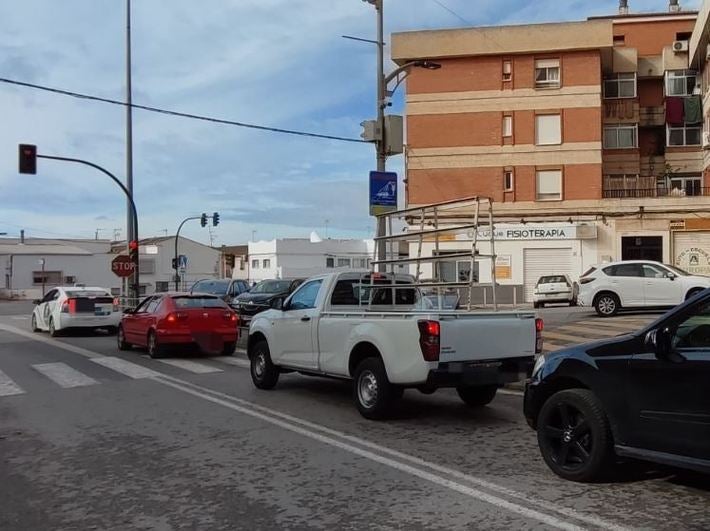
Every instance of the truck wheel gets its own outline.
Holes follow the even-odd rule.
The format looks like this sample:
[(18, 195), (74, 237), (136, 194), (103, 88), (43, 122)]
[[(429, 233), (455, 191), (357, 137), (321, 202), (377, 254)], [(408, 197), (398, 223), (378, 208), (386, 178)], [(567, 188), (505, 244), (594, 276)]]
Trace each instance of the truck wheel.
[(482, 407), (488, 405), (495, 397), (498, 389), (498, 385), (492, 385), (490, 386), (461, 386), (457, 387), (457, 392), (462, 401), (470, 407)]
[(361, 361), (354, 373), (353, 393), (357, 407), (362, 416), (368, 419), (375, 420), (385, 419), (390, 414), (395, 402), (402, 397), (403, 389), (392, 385), (387, 376), (383, 361), (379, 358), (372, 357)]
[(613, 438), (607, 417), (599, 400), (591, 391), (584, 389), (574, 389), (559, 392), (548, 399), (541, 409), (537, 425), (538, 442), (543, 458), (553, 472), (564, 479), (580, 482), (590, 482), (600, 478), (607, 470), (613, 456)]
[(252, 379), (255, 386), (260, 389), (266, 390), (270, 390), (274, 388), (278, 381), (280, 373), (279, 369), (272, 363), (270, 356), (270, 351), (266, 341), (260, 341), (253, 348), (250, 358), (250, 370)]

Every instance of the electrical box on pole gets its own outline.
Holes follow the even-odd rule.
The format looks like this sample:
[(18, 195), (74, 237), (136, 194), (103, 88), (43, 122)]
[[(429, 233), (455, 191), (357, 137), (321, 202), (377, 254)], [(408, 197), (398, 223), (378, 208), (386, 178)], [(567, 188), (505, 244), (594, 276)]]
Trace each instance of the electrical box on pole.
[(385, 138), (385, 151), (388, 156), (398, 155), (404, 153), (404, 123), (403, 116), (399, 115), (385, 115), (385, 129), (386, 133)]
[(363, 132), (360, 134), (361, 138), (367, 142), (379, 142), (382, 138), (382, 132), (377, 120), (367, 120), (360, 123), (363, 128)]

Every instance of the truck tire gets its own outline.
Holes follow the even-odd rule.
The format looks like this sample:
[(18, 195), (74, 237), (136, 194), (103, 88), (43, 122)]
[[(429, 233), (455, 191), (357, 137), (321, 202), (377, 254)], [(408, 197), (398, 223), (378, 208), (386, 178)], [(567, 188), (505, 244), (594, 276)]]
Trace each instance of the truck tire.
[(270, 356), (270, 350), (266, 341), (259, 341), (253, 348), (250, 357), (250, 371), (253, 383), (259, 389), (266, 390), (270, 390), (274, 388), (278, 382), (280, 374), (279, 370), (272, 362)]
[(386, 418), (390, 415), (394, 405), (403, 393), (403, 389), (395, 386), (389, 382), (383, 362), (380, 358), (371, 357), (365, 359), (359, 363), (354, 372), (353, 389), (354, 400), (361, 415), (369, 420), (381, 420)]
[(537, 428), (538, 441), (541, 453), (546, 463), (553, 472), (564, 479), (580, 482), (591, 482), (602, 478), (609, 471), (613, 456), (613, 437), (608, 419), (600, 401), (591, 391), (584, 389), (572, 389), (556, 393), (545, 402), (538, 417)]
[(461, 386), (457, 387), (457, 393), (463, 402), (470, 407), (482, 407), (488, 405), (495, 397), (497, 393), (498, 387), (497, 385), (491, 385), (487, 386)]

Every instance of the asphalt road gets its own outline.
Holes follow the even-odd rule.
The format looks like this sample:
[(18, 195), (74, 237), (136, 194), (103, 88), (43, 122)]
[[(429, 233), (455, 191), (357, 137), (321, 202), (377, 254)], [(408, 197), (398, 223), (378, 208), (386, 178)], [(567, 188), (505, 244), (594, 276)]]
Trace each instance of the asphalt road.
[(538, 453), (535, 437), (523, 420), (521, 397), (513, 392), (501, 393), (490, 406), (477, 411), (466, 408), (451, 391), (427, 396), (408, 390), (395, 419), (380, 423), (363, 420), (354, 408), (347, 383), (285, 375), (274, 392), (253, 389), (244, 357), (218, 358), (189, 357), (157, 361), (136, 352), (118, 353), (112, 338), (99, 335), (66, 337), (58, 340), (28, 332), (29, 321), (7, 312), (0, 320), (0, 403), (0, 529), (407, 529), (710, 529), (710, 478), (638, 464), (619, 465), (615, 482), (592, 485), (567, 483), (550, 474)]

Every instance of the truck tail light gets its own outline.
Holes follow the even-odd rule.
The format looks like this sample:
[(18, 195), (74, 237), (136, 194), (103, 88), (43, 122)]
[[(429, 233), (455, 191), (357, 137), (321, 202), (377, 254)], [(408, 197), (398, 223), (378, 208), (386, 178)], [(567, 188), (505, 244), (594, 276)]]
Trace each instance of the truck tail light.
[(440, 323), (437, 321), (422, 320), (417, 322), (420, 334), (420, 346), (423, 357), (426, 361), (432, 362), (439, 361), (440, 353), (440, 336), (441, 332)]
[(76, 299), (67, 299), (63, 304), (61, 309), (61, 313), (65, 313), (74, 314), (76, 313)]
[(542, 333), (544, 329), (544, 321), (540, 318), (535, 319), (536, 341), (536, 346), (535, 351), (538, 355), (543, 352), (543, 335)]
[(592, 277), (587, 277), (585, 278), (581, 278), (579, 282), (582, 285), (588, 284), (594, 281), (596, 279)]

